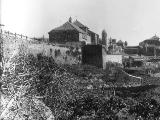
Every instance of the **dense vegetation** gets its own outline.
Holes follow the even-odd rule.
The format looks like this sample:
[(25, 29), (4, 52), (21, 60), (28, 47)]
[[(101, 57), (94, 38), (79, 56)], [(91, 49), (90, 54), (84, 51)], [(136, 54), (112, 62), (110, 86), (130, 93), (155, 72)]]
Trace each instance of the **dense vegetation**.
[[(27, 55), (22, 52), (15, 56), (12, 60), (15, 66), (15, 69), (10, 69), (4, 73), (6, 77), (3, 77), (3, 87), (10, 88), (3, 91), (6, 95), (15, 94), (8, 91), (11, 90), (11, 87), (7, 86), (8, 84), (12, 85), (12, 90), (17, 91), (21, 85), (25, 86), (26, 84), (30, 84), (29, 88), (25, 91), (25, 95), (31, 97), (35, 96), (39, 96), (39, 100), (44, 101), (42, 102), (52, 110), (53, 114), (57, 120), (117, 120), (130, 119), (132, 120), (137, 119), (152, 120), (158, 119), (160, 114), (159, 112), (160, 108), (160, 104), (153, 98), (154, 92), (153, 88), (147, 91), (139, 91), (136, 96), (121, 96), (119, 92), (122, 94), (126, 93), (126, 91), (111, 89), (105, 90), (103, 86), (107, 86), (107, 82), (111, 82), (113, 86), (116, 80), (112, 81), (107, 81), (107, 72), (102, 70), (95, 67), (84, 65), (86, 66), (80, 66), (76, 69), (77, 66), (57, 65), (52, 57), (46, 57), (39, 53), (36, 58), (32, 55)], [(132, 90), (128, 92), (131, 94)]]

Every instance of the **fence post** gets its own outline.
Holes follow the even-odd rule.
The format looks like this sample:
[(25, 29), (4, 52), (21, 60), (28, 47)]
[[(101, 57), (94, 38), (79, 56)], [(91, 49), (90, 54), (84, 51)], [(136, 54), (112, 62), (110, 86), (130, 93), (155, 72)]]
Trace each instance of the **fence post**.
[(15, 39), (17, 35), (16, 34), (15, 32)]

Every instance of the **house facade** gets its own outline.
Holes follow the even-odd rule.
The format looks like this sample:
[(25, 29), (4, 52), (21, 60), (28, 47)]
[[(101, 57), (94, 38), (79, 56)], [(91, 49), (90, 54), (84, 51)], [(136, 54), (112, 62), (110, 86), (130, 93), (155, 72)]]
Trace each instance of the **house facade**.
[(55, 28), (48, 33), (49, 35), (49, 42), (54, 43), (62, 44), (71, 43), (71, 42), (74, 43), (92, 44), (97, 44), (98, 42), (98, 40), (99, 36), (93, 32), (91, 34), (91, 32), (88, 27), (84, 25), (78, 21), (72, 22), (72, 20), (70, 17), (69, 21), (68, 21), (62, 25), (56, 28)]
[(88, 32), (91, 38), (91, 43), (95, 45), (99, 44), (99, 35), (90, 30), (88, 30)]

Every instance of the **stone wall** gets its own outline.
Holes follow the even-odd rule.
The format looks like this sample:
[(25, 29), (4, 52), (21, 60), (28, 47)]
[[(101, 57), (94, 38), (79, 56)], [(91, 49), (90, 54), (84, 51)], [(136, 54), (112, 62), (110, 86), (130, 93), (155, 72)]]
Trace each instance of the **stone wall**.
[(49, 34), (49, 42), (54, 43), (59, 43), (74, 42), (78, 42), (79, 40), (79, 33), (75, 31), (56, 31)]
[(5, 34), (1, 34), (1, 38), (3, 41), (3, 64), (4, 62), (3, 67), (4, 65), (6, 69), (10, 66), (12, 66), (9, 64), (12, 64), (12, 58), (14, 58), (19, 52), (23, 52), (26, 54), (32, 54), (35, 56), (39, 55), (37, 54), (43, 54), (41, 55), (53, 57), (56, 63), (61, 64), (77, 64), (81, 63), (81, 49), (77, 48), (69, 47), (62, 47), (55, 45), (45, 43), (41, 42), (40, 43), (36, 42), (33, 41), (35, 40), (31, 40), (24, 38), (18, 37), (14, 35), (7, 34), (3, 33)]

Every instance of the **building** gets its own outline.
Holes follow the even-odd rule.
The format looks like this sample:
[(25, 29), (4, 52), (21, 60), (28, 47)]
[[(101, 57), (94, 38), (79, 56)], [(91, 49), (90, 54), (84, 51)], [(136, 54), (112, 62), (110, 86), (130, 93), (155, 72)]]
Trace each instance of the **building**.
[(55, 28), (48, 33), (49, 35), (49, 42), (53, 43), (64, 44), (68, 43), (69, 42), (75, 43), (92, 44), (98, 44), (98, 42), (99, 36), (95, 33), (90, 30), (89, 29), (89, 28), (81, 23), (77, 20), (73, 22), (72, 23), (72, 18), (70, 17), (69, 21), (68, 21), (62, 25), (56, 28)]
[(124, 53), (132, 56), (139, 55), (140, 53), (140, 47), (138, 46), (128, 46), (124, 48)]
[(141, 50), (142, 54), (146, 56), (160, 56), (160, 43), (159, 39), (160, 39), (159, 37), (155, 35), (156, 36), (154, 36), (139, 43), (139, 45), (142, 49)]
[(123, 52), (124, 43), (120, 40), (117, 42), (116, 43), (116, 39), (109, 38), (111, 39), (109, 39), (108, 52), (110, 54), (122, 54)]
[(141, 67), (143, 64), (144, 58), (145, 57), (141, 56), (141, 47), (139, 46), (128, 46), (124, 48), (124, 54), (125, 54), (123, 63), (124, 65), (124, 67)]
[(72, 23), (77, 26), (87, 33), (88, 33), (88, 34), (91, 38), (91, 44), (99, 44), (99, 35), (90, 30), (89, 29), (89, 28), (81, 23), (77, 20), (74, 22)]
[(107, 52), (106, 48), (102, 45), (86, 45), (82, 47), (82, 64), (86, 64), (94, 66), (105, 69), (106, 67), (106, 63), (108, 62), (112, 62), (117, 63), (122, 65), (122, 62), (123, 56), (124, 55), (120, 54), (115, 55), (117, 54), (111, 55), (112, 54), (107, 54)]
[(121, 46), (123, 49), (124, 45), (124, 42), (121, 40), (119, 40), (116, 44), (118, 45), (116, 46)]
[(99, 44), (99, 35), (90, 30), (88, 30), (88, 33), (91, 37), (91, 43), (96, 45)]

